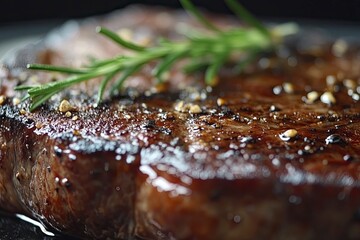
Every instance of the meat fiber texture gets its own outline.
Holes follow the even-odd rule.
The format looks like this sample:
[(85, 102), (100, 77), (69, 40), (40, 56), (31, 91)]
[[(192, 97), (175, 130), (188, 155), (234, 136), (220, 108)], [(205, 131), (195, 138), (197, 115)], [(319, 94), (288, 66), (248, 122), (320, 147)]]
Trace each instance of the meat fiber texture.
[[(161, 35), (173, 39), (179, 38), (176, 30), (193, 23), (186, 14), (165, 9), (131, 7), (106, 17), (84, 21), (80, 24), (72, 22), (55, 31), (41, 43), (21, 49), (11, 58), (4, 61), (0, 70), (2, 103), (0, 109), (0, 208), (9, 212), (26, 214), (59, 231), (86, 239), (130, 239), (134, 237), (151, 239), (360, 239), (360, 121), (359, 84), (360, 70), (359, 47), (351, 46), (347, 49), (325, 40), (312, 45), (309, 36), (299, 37), (273, 54), (264, 55), (238, 75), (225, 68), (219, 75), (219, 84), (212, 88), (204, 86), (202, 73), (185, 76), (176, 66), (170, 74), (167, 91), (158, 91), (153, 88), (150, 65), (127, 81), (124, 92), (95, 108), (94, 103), (99, 83), (96, 79), (67, 90), (53, 98), (46, 104), (32, 112), (27, 111), (29, 102), (18, 103), (19, 94), (12, 89), (19, 84), (41, 83), (64, 77), (60, 75), (24, 70), (25, 63), (35, 62), (79, 67), (93, 57), (100, 59), (127, 52), (95, 33), (95, 25), (102, 25), (126, 35), (137, 43), (155, 44)], [(70, 116), (58, 110), (59, 103), (66, 98), (73, 107)], [(223, 26), (238, 24), (236, 20), (218, 15), (214, 21)], [(188, 111), (192, 106), (198, 106), (200, 111)]]

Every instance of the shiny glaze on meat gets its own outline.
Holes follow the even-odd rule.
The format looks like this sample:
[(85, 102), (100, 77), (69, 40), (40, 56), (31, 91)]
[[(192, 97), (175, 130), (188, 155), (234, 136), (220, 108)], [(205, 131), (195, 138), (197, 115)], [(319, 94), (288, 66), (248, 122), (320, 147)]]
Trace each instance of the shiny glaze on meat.
[[(21, 110), (27, 108), (27, 103), (16, 105), (12, 104), (13, 88), (23, 78), (16, 61), (3, 67), (0, 74), (2, 82), (1, 93), (8, 98), (0, 108), (0, 207), (8, 211), (28, 214), (61, 231), (81, 237), (126, 239), (134, 236), (149, 239), (360, 239), (359, 223), (360, 191), (360, 104), (355, 95), (359, 90), (360, 64), (359, 51), (355, 46), (339, 57), (331, 53), (331, 43), (324, 41), (318, 49), (298, 49), (296, 42), (274, 54), (264, 55), (241, 75), (235, 75), (225, 68), (220, 75), (220, 84), (212, 88), (202, 86), (202, 74), (186, 77), (176, 69), (171, 74), (168, 90), (164, 92), (145, 91), (151, 88), (150, 67), (141, 74), (129, 80), (126, 92), (96, 108), (92, 106), (94, 98), (87, 96), (97, 90), (97, 82), (80, 86), (63, 94), (32, 113)], [(91, 46), (91, 52), (99, 58), (115, 53), (115, 47), (98, 37), (93, 37), (93, 24), (81, 26), (79, 32), (57, 45), (30, 53), (41, 62), (77, 65), (86, 60), (84, 46)], [(114, 28), (131, 27), (135, 30), (172, 36), (171, 27), (187, 18), (177, 12), (172, 20), (163, 10), (144, 11), (135, 7), (121, 13), (104, 24)], [(318, 99), (313, 103), (306, 103), (306, 94), (316, 90), (320, 95), (327, 91), (332, 91), (337, 103), (329, 105)], [(60, 100), (66, 98), (77, 108), (70, 118), (56, 110)], [(191, 114), (186, 108), (178, 108), (181, 101), (185, 104), (198, 105), (202, 113)], [(286, 142), (280, 137), (288, 129), (295, 129), (298, 134)], [(329, 85), (325, 81), (328, 75), (335, 77), (337, 83)], [(353, 90), (346, 86), (347, 78), (356, 82)], [(47, 81), (53, 76), (38, 74), (39, 81)], [(292, 85), (294, 91), (287, 91), (283, 83)], [(162, 24), (159, 15), (171, 22)]]

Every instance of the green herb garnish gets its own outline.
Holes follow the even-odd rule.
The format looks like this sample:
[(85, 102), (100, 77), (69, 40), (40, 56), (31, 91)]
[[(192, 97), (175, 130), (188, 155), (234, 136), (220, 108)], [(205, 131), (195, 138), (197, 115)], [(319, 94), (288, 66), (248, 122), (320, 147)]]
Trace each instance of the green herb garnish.
[(103, 27), (98, 27), (97, 32), (107, 37), (121, 46), (135, 52), (130, 55), (118, 56), (110, 59), (93, 61), (91, 64), (81, 69), (39, 64), (30, 64), (26, 67), (30, 69), (59, 72), (72, 75), (62, 80), (48, 83), (43, 85), (29, 86), (17, 86), (15, 90), (28, 92), (25, 99), (30, 98), (31, 102), (30, 111), (34, 110), (54, 95), (73, 85), (99, 77), (103, 78), (98, 91), (97, 104), (101, 101), (110, 81), (117, 78), (112, 84), (110, 91), (112, 95), (121, 90), (124, 82), (127, 78), (140, 70), (146, 64), (156, 61), (157, 64), (153, 71), (153, 75), (158, 83), (164, 82), (164, 74), (169, 71), (176, 62), (183, 59), (189, 60), (183, 70), (187, 73), (205, 69), (205, 84), (212, 85), (216, 83), (217, 75), (221, 67), (235, 55), (241, 54), (244, 58), (237, 64), (237, 68), (240, 69), (247, 64), (260, 53), (271, 49), (283, 41), (284, 37), (297, 31), (297, 25), (290, 23), (276, 26), (272, 28), (267, 28), (235, 0), (225, 0), (230, 9), (245, 22), (250, 26), (226, 30), (221, 30), (205, 18), (192, 3), (190, 0), (180, 0), (184, 8), (191, 14), (211, 32), (205, 33), (197, 31), (186, 34), (186, 40), (177, 42), (168, 40), (160, 41), (157, 46), (147, 47), (142, 46), (126, 41), (117, 34)]

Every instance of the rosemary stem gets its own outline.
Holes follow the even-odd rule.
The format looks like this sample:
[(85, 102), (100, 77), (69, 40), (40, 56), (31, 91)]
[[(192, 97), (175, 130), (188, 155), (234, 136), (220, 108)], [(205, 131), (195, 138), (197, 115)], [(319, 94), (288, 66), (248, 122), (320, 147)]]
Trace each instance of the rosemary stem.
[(37, 70), (49, 71), (62, 73), (73, 74), (82, 74), (87, 72), (89, 71), (79, 69), (75, 69), (67, 67), (55, 66), (43, 64), (28, 64), (27, 67), (28, 69)]
[[(41, 64), (29, 64), (28, 69), (57, 72), (71, 75), (63, 80), (35, 86), (19, 86), (14, 89), (26, 92), (26, 99), (30, 98), (31, 103), (30, 110), (34, 110), (54, 95), (73, 85), (96, 78), (101, 79), (96, 101), (98, 105), (103, 97), (108, 85), (111, 84), (110, 95), (114, 95), (123, 87), (125, 80), (140, 70), (145, 65), (151, 63), (157, 64), (151, 73), (158, 83), (164, 81), (164, 75), (179, 61), (184, 59), (189, 61), (182, 70), (187, 73), (205, 69), (205, 83), (211, 85), (217, 82), (217, 76), (223, 65), (232, 60), (234, 56), (241, 56), (242, 61), (236, 66), (236, 70), (240, 70), (251, 61), (257, 57), (260, 52), (270, 50), (282, 43), (285, 37), (298, 31), (298, 26), (292, 23), (279, 25), (271, 28), (266, 27), (235, 0), (225, 0), (226, 4), (244, 21), (248, 24), (250, 28), (221, 29), (206, 19), (190, 0), (179, 0), (184, 8), (190, 13), (205, 27), (211, 30), (206, 32), (200, 31), (191, 31), (187, 30), (183, 32), (185, 37), (184, 41), (173, 41), (166, 39), (159, 41), (157, 46), (146, 47), (127, 41), (114, 32), (104, 27), (97, 27), (96, 31), (126, 49), (133, 51), (133, 54), (117, 56), (109, 59), (91, 61), (88, 66), (78, 69), (62, 66), (56, 66)], [(118, 79), (112, 81), (118, 75)]]

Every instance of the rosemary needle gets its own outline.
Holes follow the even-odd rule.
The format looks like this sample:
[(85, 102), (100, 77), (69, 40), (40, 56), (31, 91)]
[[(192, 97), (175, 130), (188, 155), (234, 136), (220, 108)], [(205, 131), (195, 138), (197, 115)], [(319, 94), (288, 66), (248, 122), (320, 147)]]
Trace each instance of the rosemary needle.
[[(192, 32), (185, 35), (185, 40), (176, 42), (164, 39), (155, 46), (149, 47), (141, 46), (123, 39), (117, 34), (106, 28), (100, 27), (95, 28), (97, 32), (125, 48), (131, 50), (134, 54), (118, 56), (108, 59), (91, 61), (87, 67), (79, 69), (67, 67), (38, 64), (28, 64), (29, 69), (60, 72), (71, 75), (65, 79), (36, 86), (18, 86), (14, 90), (26, 91), (27, 95), (23, 98), (31, 100), (30, 111), (32, 111), (41, 105), (54, 95), (76, 84), (96, 78), (102, 78), (97, 97), (97, 104), (100, 103), (109, 84), (111, 84), (110, 92), (112, 96), (123, 88), (123, 83), (132, 75), (141, 70), (143, 66), (151, 62), (157, 63), (152, 73), (158, 84), (164, 81), (164, 76), (179, 60), (184, 59), (188, 61), (183, 69), (186, 74), (205, 69), (205, 83), (209, 85), (217, 84), (217, 75), (222, 66), (231, 59), (239, 54), (247, 57), (236, 65), (238, 70), (242, 68), (263, 51), (269, 50), (281, 43), (284, 37), (297, 32), (297, 26), (290, 23), (276, 26), (272, 28), (267, 28), (241, 5), (235, 0), (224, 0), (230, 9), (245, 22), (250, 26), (240, 27), (227, 30), (220, 29), (205, 18), (190, 0), (180, 0), (184, 9), (194, 16), (199, 22), (211, 31), (205, 34), (199, 31)], [(115, 81), (111, 80), (117, 77)]]

